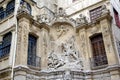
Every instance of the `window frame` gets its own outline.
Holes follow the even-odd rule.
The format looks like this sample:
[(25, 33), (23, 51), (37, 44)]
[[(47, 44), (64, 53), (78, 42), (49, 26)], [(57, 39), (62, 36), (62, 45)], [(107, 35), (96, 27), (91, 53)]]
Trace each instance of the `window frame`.
[[(92, 67), (95, 67), (93, 68), (98, 67), (109, 65), (108, 64), (107, 56), (104, 43), (102, 33), (97, 33), (99, 34), (96, 34), (90, 37), (91, 44), (92, 56)], [(93, 40), (93, 41), (92, 42), (92, 40)], [(96, 45), (93, 45), (94, 44)]]
[(3, 37), (3, 39), (1, 43), (0, 51), (1, 53), (0, 58), (4, 57), (8, 55), (9, 55), (11, 47), (12, 35), (12, 33), (10, 32), (8, 33), (6, 33)]
[(99, 6), (95, 8), (90, 10), (89, 13), (91, 22), (95, 22), (97, 19), (98, 18), (101, 16), (102, 12), (102, 6)]
[[(28, 39), (28, 51), (27, 64), (30, 66), (36, 66), (37, 65), (36, 63), (36, 59), (37, 55), (36, 57), (37, 53), (37, 37), (33, 36), (35, 35), (29, 34)], [(34, 43), (34, 41), (35, 41), (35, 42)], [(33, 44), (33, 45), (32, 46), (32, 44)], [(34, 47), (34, 48), (33, 49), (33, 47)]]

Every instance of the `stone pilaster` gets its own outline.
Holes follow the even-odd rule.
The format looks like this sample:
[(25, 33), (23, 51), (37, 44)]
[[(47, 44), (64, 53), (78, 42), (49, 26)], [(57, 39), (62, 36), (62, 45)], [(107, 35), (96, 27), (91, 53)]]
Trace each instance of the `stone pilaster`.
[(118, 71), (112, 71), (110, 72), (111, 76), (111, 80), (120, 80), (120, 72)]
[(22, 71), (17, 71), (19, 72), (15, 72), (14, 76), (14, 80), (26, 80), (26, 72)]
[(49, 43), (48, 31), (46, 29), (42, 28), (40, 33), (41, 35), (41, 69), (46, 69), (48, 65), (47, 66), (48, 61), (47, 63), (48, 59), (48, 41)]
[(80, 54), (83, 59), (84, 63), (83, 64), (85, 70), (86, 70), (90, 69), (89, 60), (88, 50), (87, 45), (88, 47), (87, 42), (87, 36), (86, 29), (84, 28), (79, 30), (79, 34), (80, 42), (79, 40), (80, 44), (80, 50), (81, 48)]
[(111, 36), (110, 23), (108, 20), (109, 19), (104, 19), (100, 21), (101, 29), (103, 36), (104, 43), (107, 57), (108, 61), (108, 65), (114, 65), (118, 63), (118, 62), (115, 51), (114, 52), (113, 41), (112, 43), (113, 40)]
[(18, 35), (17, 39), (18, 37), (17, 42), (17, 55), (15, 56), (17, 56), (16, 60), (16, 64), (19, 65), (27, 65), (27, 60), (28, 46), (28, 41), (29, 27), (29, 20), (25, 18), (21, 18), (18, 23)]
[(15, 43), (16, 39), (15, 41), (16, 37), (16, 33), (14, 29), (12, 32), (11, 30), (12, 34), (11, 46), (10, 50), (9, 63), (10, 67), (13, 63), (13, 56), (15, 52), (16, 51), (14, 51), (16, 47), (15, 48)]

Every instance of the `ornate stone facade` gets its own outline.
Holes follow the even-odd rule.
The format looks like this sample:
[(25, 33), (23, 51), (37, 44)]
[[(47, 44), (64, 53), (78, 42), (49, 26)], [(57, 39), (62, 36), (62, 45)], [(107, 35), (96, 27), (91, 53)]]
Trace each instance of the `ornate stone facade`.
[[(120, 80), (120, 68), (118, 56), (116, 56), (116, 54), (113, 35), (112, 33), (111, 22), (112, 19), (109, 11), (108, 8), (110, 4), (106, 3), (106, 1), (97, 2), (96, 4), (87, 5), (87, 7), (83, 4), (81, 4), (86, 2), (79, 2), (78, 0), (78, 4), (82, 5), (82, 9), (78, 10), (80, 11), (75, 11), (78, 9), (74, 9), (74, 4), (76, 4), (76, 8), (77, 7), (77, 3), (72, 4), (73, 7), (70, 6), (68, 7), (63, 4), (61, 4), (63, 1), (59, 4), (56, 10), (55, 8), (55, 12), (51, 12), (54, 11), (46, 7), (38, 7), (36, 2), (31, 0), (30, 1), (26, 0), (21, 4), (17, 5), (19, 4), (15, 3), (18, 8), (15, 8), (16, 14), (11, 14), (8, 18), (8, 19), (0, 21), (0, 35), (1, 39), (7, 32), (14, 32), (11, 34), (13, 34), (11, 46), (10, 55), (8, 55), (3, 58), (0, 57), (0, 80), (14, 80), (22, 80), (77, 80)], [(94, 23), (90, 21), (89, 11), (91, 11), (98, 8), (99, 5), (101, 9), (97, 11), (101, 11), (99, 15)], [(106, 60), (107, 58), (107, 63), (105, 63), (105, 61), (102, 55), (105, 54)], [(97, 40), (95, 36), (99, 34), (101, 34), (102, 35), (97, 38), (101, 40)], [(31, 12), (28, 6), (28, 3), (31, 7)], [(76, 10), (74, 11), (76, 12), (72, 12), (72, 9)], [(43, 2), (47, 5), (48, 7), (47, 2)], [(95, 40), (92, 44), (92, 39)], [(97, 46), (95, 43), (98, 41)], [(101, 51), (105, 51), (102, 54)], [(71, 11), (70, 9), (69, 7), (71, 7)], [(32, 36), (30, 39), (30, 35)], [(100, 46), (102, 44), (104, 46)], [(60, 2), (60, 0), (57, 1)], [(104, 3), (105, 5), (102, 4)], [(70, 10), (71, 12), (69, 13)], [(6, 26), (8, 27), (3, 27)], [(97, 59), (96, 57), (97, 54)]]

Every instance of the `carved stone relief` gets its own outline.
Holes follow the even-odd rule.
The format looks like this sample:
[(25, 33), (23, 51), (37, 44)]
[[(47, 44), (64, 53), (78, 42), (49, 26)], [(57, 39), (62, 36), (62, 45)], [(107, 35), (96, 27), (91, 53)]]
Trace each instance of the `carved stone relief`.
[(50, 20), (47, 14), (42, 14), (37, 16), (37, 20), (41, 23), (49, 23), (50, 21)]
[(110, 33), (109, 32), (109, 28), (105, 25), (106, 26), (102, 26), (104, 27), (102, 28), (104, 36), (108, 36)]
[(18, 7), (18, 12), (21, 13), (21, 12), (25, 12), (29, 13), (29, 10), (27, 8), (27, 3), (25, 2), (24, 1), (22, 5), (21, 3), (19, 9)]
[(98, 33), (99, 29), (96, 25), (95, 27), (92, 27), (90, 33), (91, 31), (91, 35), (92, 34)]
[(72, 78), (69, 70), (66, 70), (64, 74), (63, 80), (72, 80)]
[[(19, 57), (21, 58), (22, 57), (22, 54), (26, 54), (27, 51), (27, 44), (28, 44), (28, 28), (29, 28), (29, 25), (27, 23), (21, 22), (19, 23), (19, 28), (18, 28), (18, 42), (17, 42), (17, 54), (19, 54), (18, 59), (19, 59)], [(21, 60), (18, 60), (18, 61), (21, 61)], [(26, 60), (25, 58), (24, 60)], [(20, 57), (21, 54), (21, 57)], [(24, 63), (22, 62), (22, 63)], [(22, 43), (22, 44), (21, 44)]]
[(66, 17), (66, 15), (65, 10), (61, 7), (57, 10), (56, 17)]
[[(61, 53), (56, 52), (59, 51), (54, 49), (53, 49), (49, 55), (48, 58), (48, 67), (51, 68), (55, 69), (62, 68), (66, 68), (64, 67), (68, 68), (66, 67), (77, 69), (75, 68), (79, 68), (79, 69), (83, 67), (82, 61), (79, 57), (79, 51), (76, 49), (75, 44), (75, 39), (73, 35), (72, 37), (63, 43), (62, 43), (58, 46), (54, 46), (57, 47), (61, 50), (63, 51), (60, 51)], [(74, 67), (71, 65), (76, 65)]]
[(76, 25), (79, 25), (88, 23), (86, 16), (85, 17), (82, 13), (81, 15), (80, 13), (79, 18), (76, 19)]
[(57, 32), (57, 38), (59, 38), (66, 34), (69, 30), (68, 28), (62, 25), (60, 26), (58, 26), (56, 30)]
[(26, 51), (27, 47), (26, 49), (28, 42), (28, 28), (27, 27), (29, 26), (24, 24), (23, 29), (23, 38), (24, 48), (25, 46), (24, 51)]
[(81, 46), (81, 50), (84, 55), (85, 58), (86, 56), (86, 49), (85, 51), (86, 44), (85, 39), (85, 35), (86, 34), (82, 33), (80, 35)]
[(102, 24), (103, 37), (105, 42), (106, 48), (107, 46), (107, 50), (110, 54), (111, 50), (111, 44), (110, 40), (107, 39), (110, 39), (110, 32), (109, 28), (107, 24), (105, 26), (105, 22), (103, 26)]
[[(53, 26), (53, 29), (52, 27), (50, 35), (52, 40), (54, 41), (58, 41), (59, 42), (63, 41), (63, 39), (67, 39), (69, 37), (70, 39), (70, 36), (74, 34), (74, 31), (72, 27), (68, 25), (64, 24), (66, 25), (57, 25)], [(66, 36), (67, 36), (67, 37), (66, 38)]]
[(64, 65), (65, 64), (63, 60), (59, 58), (58, 57), (54, 52), (53, 50), (49, 55), (48, 60), (48, 68), (51, 68), (56, 69)]

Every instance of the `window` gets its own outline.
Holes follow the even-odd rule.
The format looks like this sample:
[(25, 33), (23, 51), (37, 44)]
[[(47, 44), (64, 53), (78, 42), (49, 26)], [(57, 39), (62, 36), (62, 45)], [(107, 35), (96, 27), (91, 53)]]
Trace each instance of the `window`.
[(100, 17), (102, 12), (102, 7), (100, 7), (102, 6), (98, 7), (92, 10), (90, 10), (90, 16), (91, 22), (97, 21), (95, 20)]
[(12, 35), (11, 33), (8, 33), (4, 35), (3, 40), (0, 45), (0, 57), (3, 57), (9, 54), (10, 52), (11, 41)]
[(37, 38), (32, 35), (29, 35), (28, 44), (28, 65), (34, 66), (38, 65), (36, 63), (36, 46)]
[(6, 11), (6, 16), (7, 16), (12, 13), (13, 13), (15, 6), (15, 1), (13, 0), (7, 4)]
[(0, 20), (4, 18), (4, 10), (2, 6), (0, 9)]
[(98, 34), (90, 38), (91, 40), (92, 47), (93, 55), (93, 65), (94, 67), (99, 66), (105, 65), (108, 64), (106, 54), (104, 45), (103, 41), (102, 34)]
[(113, 7), (114, 15), (116, 24), (120, 29), (120, 22), (118, 13)]

